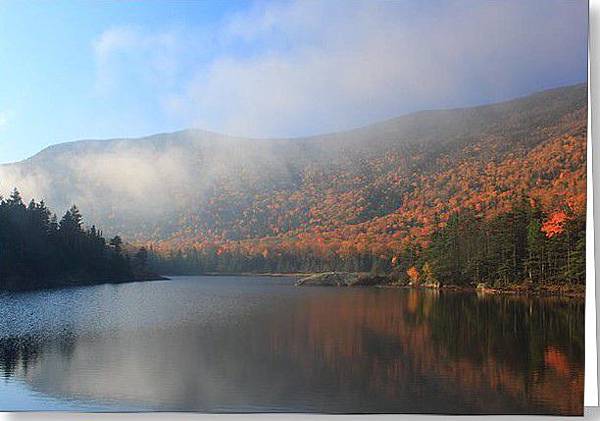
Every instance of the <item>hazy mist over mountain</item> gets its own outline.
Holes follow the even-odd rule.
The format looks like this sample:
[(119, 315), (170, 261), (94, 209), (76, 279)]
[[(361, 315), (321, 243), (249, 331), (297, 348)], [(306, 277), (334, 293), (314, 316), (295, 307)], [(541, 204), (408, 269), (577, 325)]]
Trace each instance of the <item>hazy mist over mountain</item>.
[[(491, 161), (504, 159), (511, 153), (524, 154), (556, 135), (561, 119), (586, 107), (586, 85), (578, 85), (548, 91), (512, 101), (495, 105), (461, 109), (419, 112), (350, 131), (297, 139), (250, 139), (231, 137), (199, 130), (189, 130), (134, 139), (85, 140), (51, 146), (24, 161), (0, 166), (0, 187), (4, 195), (16, 186), (26, 198), (44, 199), (48, 205), (59, 212), (76, 203), (85, 215), (87, 224), (96, 224), (110, 234), (119, 233), (131, 239), (167, 239), (177, 235), (225, 240), (261, 237), (305, 229), (324, 222), (326, 215), (315, 221), (309, 210), (329, 197), (338, 197), (343, 208), (345, 195), (351, 193), (359, 195), (346, 208), (348, 216), (327, 224), (355, 224), (393, 212), (405, 203), (413, 188), (414, 173), (433, 174), (448, 166), (458, 166), (463, 160)], [(478, 144), (481, 152), (471, 156), (464, 151)], [(392, 184), (385, 181), (391, 173), (398, 179)], [(294, 209), (286, 214), (279, 213), (291, 203)], [(357, 199), (362, 203), (360, 212), (354, 208)], [(441, 158), (451, 161), (442, 165)]]

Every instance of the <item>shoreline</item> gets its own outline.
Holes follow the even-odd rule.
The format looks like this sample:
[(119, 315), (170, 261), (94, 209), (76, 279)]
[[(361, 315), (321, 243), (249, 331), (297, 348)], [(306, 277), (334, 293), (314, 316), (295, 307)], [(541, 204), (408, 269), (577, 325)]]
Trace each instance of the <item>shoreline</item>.
[(44, 285), (35, 285), (11, 287), (0, 287), (0, 293), (31, 292), (64, 288), (81, 287), (103, 285), (112, 285), (141, 282), (149, 282), (169, 280), (171, 279), (165, 275), (152, 274), (152, 276), (148, 276), (122, 280), (72, 280), (57, 280), (49, 281)]
[[(244, 277), (257, 276), (279, 278), (296, 278), (295, 285), (299, 287), (312, 287), (316, 286), (327, 287), (402, 289), (422, 290), (452, 292), (473, 293), (480, 295), (496, 295), (542, 297), (560, 297), (576, 299), (585, 299), (585, 285), (537, 284), (510, 285), (499, 287), (493, 287), (478, 285), (455, 285), (451, 284), (435, 285), (421, 284), (417, 285), (405, 284), (392, 281), (385, 275), (377, 275), (337, 272), (297, 273), (283, 273), (279, 272), (267, 273), (241, 272), (209, 272), (201, 274), (177, 275), (166, 275), (152, 274), (152, 276), (123, 280), (103, 280), (55, 281), (45, 285), (29, 287), (5, 288), (0, 288), (0, 292), (25, 292), (75, 287), (142, 282), (148, 282), (170, 280), (170, 276), (201, 276), (222, 277), (231, 276)], [(332, 274), (343, 276), (345, 275), (362, 276), (368, 282), (328, 283), (320, 281), (304, 283), (308, 279), (319, 279)]]
[(573, 288), (564, 290), (562, 286), (556, 285), (545, 285), (535, 289), (530, 289), (520, 286), (494, 288), (490, 287), (486, 288), (480, 288), (469, 286), (446, 285), (436, 288), (428, 286), (398, 285), (376, 285), (375, 288), (404, 289), (443, 291), (454, 292), (475, 293), (483, 295), (499, 295), (541, 297), (559, 297), (585, 299), (585, 287), (578, 289)]
[[(298, 272), (290, 273), (275, 272), (271, 273), (237, 272), (207, 272), (207, 273), (188, 275), (171, 275), (174, 276), (239, 276), (243, 277), (248, 276), (279, 277), (302, 278), (314, 275), (319, 273), (302, 273)], [(163, 276), (169, 276), (168, 274)]]
[[(308, 284), (304, 285), (298, 284), (303, 280), (312, 277), (325, 275), (329, 273), (343, 273), (341, 272), (294, 273), (255, 273), (249, 272), (227, 273), (212, 272), (194, 276), (252, 276), (281, 277), (298, 278), (297, 286), (356, 287), (363, 288), (367, 287), (397, 289), (434, 290), (473, 293), (488, 295), (536, 296), (541, 297), (561, 297), (581, 299), (585, 299), (585, 285), (538, 284), (509, 285), (501, 287), (487, 287), (446, 284), (438, 286), (433, 286), (424, 284), (418, 285), (414, 285), (395, 283), (385, 283), (346, 285)], [(385, 277), (386, 275), (372, 275)]]

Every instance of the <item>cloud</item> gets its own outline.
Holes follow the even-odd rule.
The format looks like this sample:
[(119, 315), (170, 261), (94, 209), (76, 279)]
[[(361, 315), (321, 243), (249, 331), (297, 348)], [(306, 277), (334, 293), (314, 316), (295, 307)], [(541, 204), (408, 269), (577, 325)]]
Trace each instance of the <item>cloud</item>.
[(460, 105), (474, 98), (502, 99), (524, 84), (535, 85), (535, 78), (544, 79), (545, 73), (568, 74), (582, 60), (576, 54), (585, 48), (584, 29), (577, 30), (577, 25), (585, 24), (583, 8), (572, 4), (555, 4), (545, 8), (539, 3), (493, 2), (454, 2), (438, 9), (421, 10), (404, 2), (355, 2), (346, 7), (343, 3), (306, 1), (261, 5), (244, 14), (235, 15), (225, 27), (224, 36), (232, 42), (239, 42), (257, 53), (241, 57), (229, 53), (215, 59), (206, 72), (199, 73), (189, 84), (181, 102), (188, 105), (199, 126), (241, 135), (262, 136), (281, 136), (344, 129), (422, 108)]
[(181, 133), (163, 141), (159, 137), (155, 143), (152, 137), (141, 141), (137, 139), (116, 139), (108, 141), (89, 141), (76, 148), (72, 145), (52, 147), (35, 156), (31, 162), (0, 165), (0, 195), (8, 195), (16, 186), (26, 201), (32, 198), (45, 201), (48, 206), (60, 215), (75, 203), (86, 217), (86, 223), (97, 223), (113, 228), (109, 235), (120, 234), (132, 239), (152, 226), (167, 223), (165, 232), (179, 224), (189, 209), (203, 210), (216, 191), (222, 190), (243, 191), (283, 180), (283, 185), (292, 179), (294, 172), (281, 154), (281, 149), (268, 142), (248, 148), (247, 141), (198, 131)]
[[(550, 87), (584, 80), (587, 35), (585, 2), (545, 1), (520, 1), (486, 2), (468, 0), (439, 2), (327, 1), (258, 2), (247, 10), (227, 17), (215, 31), (213, 38), (195, 38), (189, 27), (177, 33), (165, 32), (144, 33), (140, 30), (115, 28), (104, 33), (95, 44), (98, 63), (108, 62), (125, 52), (128, 57), (112, 68), (131, 73), (137, 66), (150, 73), (147, 89), (156, 89), (161, 93), (157, 100), (169, 116), (185, 124), (236, 135), (261, 137), (302, 135), (351, 128), (419, 109), (461, 106), (505, 99)], [(195, 51), (206, 47), (209, 42), (215, 53), (186, 63), (187, 71), (181, 74), (182, 56), (193, 56)], [(167, 60), (157, 60), (165, 66), (157, 66), (156, 54)], [(169, 42), (160, 42), (166, 35)]]
[(138, 27), (132, 26), (122, 26), (106, 29), (92, 44), (96, 66), (96, 91), (105, 94), (122, 87), (122, 85), (141, 84), (147, 86), (152, 85), (156, 86), (160, 85), (166, 88), (172, 87), (177, 78), (179, 57), (181, 53), (181, 40), (176, 28), (162, 31), (157, 33), (149, 33)]
[(118, 27), (109, 29), (102, 33), (98, 39), (93, 42), (94, 50), (97, 59), (101, 62), (106, 62), (112, 55), (121, 50), (129, 49), (135, 46), (139, 43), (139, 36), (137, 30), (129, 27)]

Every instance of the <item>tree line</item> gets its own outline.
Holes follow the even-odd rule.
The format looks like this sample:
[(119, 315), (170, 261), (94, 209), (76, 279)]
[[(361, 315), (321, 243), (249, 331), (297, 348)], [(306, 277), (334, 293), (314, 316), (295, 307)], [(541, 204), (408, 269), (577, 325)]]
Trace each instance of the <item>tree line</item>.
[(466, 285), (483, 282), (498, 286), (530, 282), (548, 284), (585, 284), (585, 212), (577, 211), (568, 204), (549, 214), (525, 198), (515, 201), (509, 211), (489, 218), (468, 208), (454, 212), (443, 225), (434, 220), (434, 225), (441, 227), (433, 231), (426, 245), (415, 242), (401, 250), (389, 249), (385, 255), (368, 252), (340, 253), (336, 248), (318, 247), (301, 249), (276, 243), (255, 253), (245, 252), (243, 248), (224, 248), (219, 246), (173, 250), (167, 253), (143, 249), (127, 251), (120, 237), (116, 236), (107, 241), (95, 226), (84, 228), (81, 212), (74, 206), (66, 212), (60, 220), (46, 206), (43, 201), (25, 203), (16, 189), (8, 198), (0, 198), (0, 289), (20, 289), (156, 278), (152, 273), (175, 274), (229, 273), (276, 273), (342, 271), (387, 274), (398, 282), (431, 283)]
[[(416, 242), (401, 250), (390, 250), (385, 256), (368, 253), (341, 254), (334, 250), (304, 249), (300, 250), (288, 247), (251, 254), (235, 248), (210, 247), (181, 249), (163, 253), (150, 249), (149, 264), (152, 269), (166, 274), (238, 273), (243, 272), (274, 273), (339, 271), (385, 273), (400, 282), (427, 283), (439, 282), (443, 284), (468, 285), (483, 282), (498, 286), (523, 283), (566, 284), (585, 284), (585, 212), (576, 211), (567, 205), (553, 213), (546, 213), (524, 197), (511, 204), (511, 210), (494, 217), (487, 217), (469, 209), (454, 211), (443, 226), (433, 231), (426, 247)], [(436, 219), (435, 226), (442, 225)]]
[(94, 226), (84, 228), (82, 215), (76, 206), (72, 206), (60, 219), (48, 209), (43, 201), (37, 202), (32, 200), (26, 205), (16, 188), (8, 198), (0, 198), (0, 289), (28, 289), (107, 282), (117, 282), (131, 280), (146, 272), (147, 253), (145, 249), (141, 249), (131, 257), (124, 249), (123, 242), (119, 236), (115, 236), (107, 242), (100, 231)]
[[(450, 279), (459, 285), (471, 282), (483, 282), (502, 285), (527, 282), (562, 284), (585, 284), (585, 212), (575, 213), (568, 207), (546, 215), (538, 208), (523, 201), (512, 206), (512, 210), (488, 221), (468, 210), (452, 215), (444, 228), (434, 233), (431, 244), (424, 253), (420, 275), (425, 282), (430, 281)], [(427, 274), (428, 263), (431, 269)], [(432, 276), (436, 279), (426, 279)]]

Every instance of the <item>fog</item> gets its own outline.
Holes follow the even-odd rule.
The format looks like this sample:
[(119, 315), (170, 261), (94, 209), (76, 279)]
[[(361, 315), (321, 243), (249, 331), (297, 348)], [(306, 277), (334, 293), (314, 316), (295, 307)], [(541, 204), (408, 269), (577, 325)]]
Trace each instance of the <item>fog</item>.
[[(270, 228), (246, 225), (264, 222), (277, 223), (278, 218), (289, 218), (276, 206), (278, 192), (296, 203), (296, 210), (314, 206), (321, 196), (314, 188), (329, 190), (327, 194), (343, 194), (345, 190), (335, 190), (337, 181), (343, 179), (360, 180), (359, 190), (382, 176), (381, 158), (387, 156), (397, 160), (396, 176), (402, 177), (405, 161), (396, 154), (401, 153), (430, 160), (458, 141), (463, 144), (491, 137), (506, 138), (506, 142), (519, 141), (506, 136), (506, 126), (518, 133), (530, 133), (548, 122), (585, 105), (587, 85), (576, 85), (509, 102), (475, 108), (415, 113), (355, 130), (305, 138), (271, 139), (238, 138), (199, 130), (189, 130), (135, 139), (89, 140), (55, 145), (20, 163), (0, 166), (0, 193), (6, 195), (16, 186), (25, 198), (43, 199), (59, 216), (74, 203), (81, 208), (87, 224), (95, 224), (110, 235), (119, 233), (129, 239), (160, 240), (179, 234), (186, 238), (234, 231), (233, 240), (255, 229), (267, 233)], [(340, 184), (347, 188), (354, 185), (342, 180)]]
[(87, 223), (110, 225), (117, 231), (127, 231), (127, 225), (135, 224), (136, 228), (159, 221), (165, 224), (174, 223), (191, 209), (198, 210), (206, 201), (210, 193), (218, 190), (226, 193), (259, 189), (261, 185), (275, 185), (292, 177), (290, 150), (276, 141), (238, 139), (200, 131), (186, 131), (167, 135), (162, 135), (141, 139), (132, 139), (78, 142), (54, 146), (21, 163), (0, 166), (0, 191), (7, 196), (12, 188), (17, 187), (25, 199), (45, 200), (50, 207), (60, 214), (73, 204), (81, 208)]
[[(95, 64), (95, 94), (106, 99), (126, 95), (128, 100), (158, 104), (161, 115), (182, 126), (224, 133), (228, 136), (197, 130), (147, 138), (92, 141), (54, 146), (19, 164), (0, 166), (0, 192), (6, 195), (17, 186), (25, 198), (43, 199), (60, 214), (73, 203), (81, 207), (87, 222), (107, 225), (120, 233), (134, 222), (147, 233), (155, 220), (177, 225), (196, 210), (202, 210), (218, 190), (244, 205), (251, 193), (267, 186), (284, 188), (298, 181), (300, 167), (316, 160), (329, 164), (361, 147), (368, 152), (368, 143), (391, 135), (394, 140), (405, 140), (397, 128), (362, 135), (363, 143), (355, 143), (345, 134), (332, 143), (262, 140), (251, 141), (243, 138), (284, 138), (345, 130), (417, 110), (465, 106), (508, 99), (546, 88), (578, 82), (586, 78), (587, 38), (585, 2), (547, 1), (486, 2), (465, 0), (423, 4), (419, 2), (338, 2), (304, 1), (257, 3), (218, 22), (214, 28), (199, 28), (189, 25), (150, 28), (124, 25), (104, 29), (89, 45)], [(440, 137), (441, 130), (435, 129), (427, 136)], [(461, 125), (451, 128), (459, 134)], [(240, 191), (250, 194), (241, 198)]]

